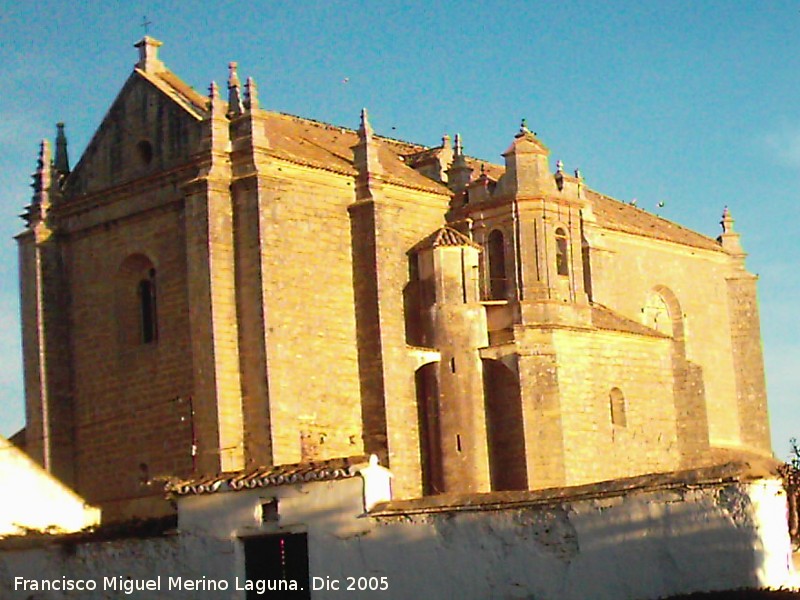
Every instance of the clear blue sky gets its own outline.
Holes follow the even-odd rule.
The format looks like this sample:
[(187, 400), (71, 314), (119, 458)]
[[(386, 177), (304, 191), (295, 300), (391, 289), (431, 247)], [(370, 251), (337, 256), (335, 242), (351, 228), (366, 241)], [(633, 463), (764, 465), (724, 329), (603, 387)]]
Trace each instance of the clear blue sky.
[(462, 133), (467, 154), (498, 162), (523, 117), (569, 171), (579, 165), (590, 187), (624, 201), (637, 198), (639, 207), (655, 211), (657, 202), (665, 201), (661, 215), (716, 238), (723, 206), (729, 205), (747, 251), (749, 268), (758, 275), (774, 448), (781, 458), (787, 454), (789, 437), (800, 436), (800, 323), (792, 306), (800, 294), (798, 204), (800, 173), (800, 5), (797, 1), (477, 2), (301, 2), (128, 2), (74, 3), (48, 0), (26, 3), (1, 0), (0, 25), (3, 93), (0, 102), (0, 301), (0, 434), (13, 434), (24, 422), (19, 331), (16, 249), (12, 236), (23, 228), (17, 216), (30, 199), (29, 176), (35, 166), (38, 140), (53, 137), (56, 121), (65, 120), (74, 165), (137, 60), (133, 44), (143, 35), (142, 16), (151, 21), (150, 34), (164, 42), (160, 55), (170, 69), (203, 93), (212, 79), (224, 84), (229, 60), (239, 61), (241, 78), (252, 75), (259, 85), (261, 106), (355, 128), (361, 106), (367, 106), (377, 133), (435, 146), (443, 133)]

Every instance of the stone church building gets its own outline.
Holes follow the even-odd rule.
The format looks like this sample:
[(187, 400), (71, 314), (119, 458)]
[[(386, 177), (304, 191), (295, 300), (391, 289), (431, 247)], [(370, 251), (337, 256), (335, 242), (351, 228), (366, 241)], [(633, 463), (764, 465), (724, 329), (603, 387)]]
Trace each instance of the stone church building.
[(756, 291), (731, 215), (724, 211), (720, 238), (707, 237), (588, 188), (579, 173), (568, 174), (524, 123), (510, 138), (500, 166), (465, 156), (458, 135), (433, 148), (378, 136), (364, 111), (357, 131), (271, 111), (261, 106), (254, 81), (241, 82), (231, 62), (227, 87), (200, 94), (167, 69), (158, 57), (159, 41), (146, 36), (137, 45), (140, 58), (78, 163), (70, 168), (63, 125), (59, 125), (54, 151), (43, 141), (19, 244), (28, 454), (90, 501), (117, 517), (162, 511), (161, 479), (376, 453), (393, 472), (395, 497), (564, 486), (704, 465), (733, 450), (771, 456)]

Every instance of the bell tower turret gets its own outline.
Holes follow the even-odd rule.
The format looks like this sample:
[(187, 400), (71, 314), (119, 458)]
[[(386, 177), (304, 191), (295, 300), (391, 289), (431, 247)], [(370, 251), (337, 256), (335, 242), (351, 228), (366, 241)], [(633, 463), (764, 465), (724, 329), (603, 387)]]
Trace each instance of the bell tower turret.
[(506, 167), (489, 198), (468, 202), (463, 216), (472, 219), (476, 238), (487, 251), (482, 254), (483, 298), (518, 303), (520, 309), (515, 311), (518, 324), (557, 323), (579, 325), (588, 321), (588, 300), (582, 248), (582, 213), (587, 207), (581, 178), (565, 175), (561, 161), (555, 173), (550, 171), (549, 150), (527, 126), (523, 119), (520, 129), (503, 155)]

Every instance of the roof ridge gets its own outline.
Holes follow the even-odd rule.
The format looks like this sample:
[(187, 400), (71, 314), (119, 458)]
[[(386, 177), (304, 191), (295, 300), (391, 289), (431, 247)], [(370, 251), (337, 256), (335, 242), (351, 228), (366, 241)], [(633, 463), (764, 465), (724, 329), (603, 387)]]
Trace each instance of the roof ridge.
[[(657, 337), (668, 338), (669, 336), (637, 321), (605, 305), (598, 302), (593, 301), (589, 303), (593, 311), (592, 325), (598, 329), (609, 331), (618, 331), (640, 335), (647, 335)], [(609, 323), (595, 320), (595, 311), (605, 314), (614, 319), (619, 323)]]
[(711, 241), (716, 242), (715, 238), (697, 231), (679, 223), (635, 205), (619, 200), (613, 197), (590, 188), (587, 188), (587, 191), (608, 200), (619, 204), (630, 209), (636, 210), (652, 218), (662, 221), (692, 234), (706, 238)]
[[(321, 126), (327, 129), (353, 133), (354, 134), (358, 133), (357, 129), (339, 125), (333, 123), (278, 110), (268, 110), (264, 109), (265, 111), (279, 116), (291, 118), (318, 126)], [(374, 137), (383, 141), (413, 147), (419, 152), (429, 150), (435, 148), (414, 142), (393, 138), (376, 133)]]
[[(600, 224), (604, 227), (635, 235), (668, 241), (674, 243), (714, 251), (725, 251), (715, 238), (687, 227), (676, 222), (641, 208), (619, 200), (590, 188), (586, 188), (587, 197), (595, 202), (596, 215)], [(610, 203), (613, 205), (604, 209), (597, 201)], [(648, 222), (635, 223), (637, 217)], [(616, 209), (613, 215), (611, 209)]]

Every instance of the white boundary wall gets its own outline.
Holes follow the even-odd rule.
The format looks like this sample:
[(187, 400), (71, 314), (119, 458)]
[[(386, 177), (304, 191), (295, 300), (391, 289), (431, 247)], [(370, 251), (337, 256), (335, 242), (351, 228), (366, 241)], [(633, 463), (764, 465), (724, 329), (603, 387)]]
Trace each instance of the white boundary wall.
[[(743, 587), (776, 587), (792, 585), (791, 551), (786, 524), (786, 499), (779, 479), (679, 485), (579, 498), (545, 498), (522, 492), (517, 506), (489, 510), (490, 495), (481, 496), (482, 502), (456, 508), (401, 502), (379, 505), (370, 517), (363, 512), (363, 479), (356, 478), (184, 497), (179, 502), (181, 533), (159, 538), (11, 549), (9, 543), (0, 543), (0, 597), (5, 599), (96, 598), (244, 598), (244, 592), (235, 591), (235, 577), (244, 578), (242, 536), (288, 531), (308, 533), (310, 576), (346, 585), (348, 577), (385, 577), (389, 589), (382, 592), (314, 591), (311, 598), (478, 599), (497, 598), (576, 599), (643, 599), (690, 592)], [(14, 578), (59, 579), (65, 575), (71, 580), (95, 580), (98, 591), (64, 594), (14, 589)], [(102, 589), (105, 576), (145, 581), (161, 576), (161, 590), (128, 593)], [(168, 590), (168, 577), (228, 582), (228, 592)], [(262, 524), (260, 504), (277, 496), (280, 522)]]

